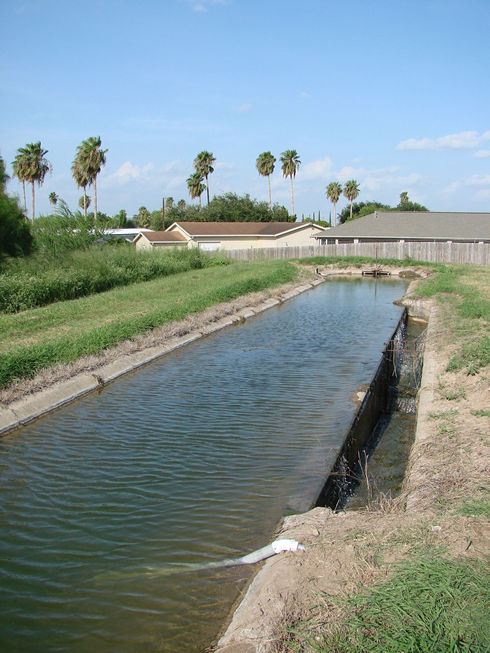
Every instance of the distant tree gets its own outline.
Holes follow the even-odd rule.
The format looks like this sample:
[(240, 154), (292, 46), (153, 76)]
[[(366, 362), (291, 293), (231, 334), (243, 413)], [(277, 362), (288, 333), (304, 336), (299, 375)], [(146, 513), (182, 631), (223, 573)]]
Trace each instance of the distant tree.
[(46, 160), (45, 156), (48, 151), (43, 149), (40, 141), (35, 143), (29, 143), (23, 148), (19, 148), (16, 160), (20, 160), (19, 168), (23, 179), (31, 184), (32, 192), (32, 221), (35, 217), (35, 184), (42, 185), (46, 175), (51, 169), (51, 164)]
[(291, 197), (292, 215), (295, 215), (294, 201), (293, 180), (300, 166), (301, 162), (298, 153), (294, 150), (287, 150), (281, 153), (280, 159), (282, 164), (282, 173), (285, 178), (289, 177), (291, 185)]
[(23, 192), (24, 210), (24, 214), (27, 218), (26, 188), (25, 185), (27, 180), (28, 162), (28, 158), (23, 148), (19, 148), (16, 155), (15, 159), (12, 164), (14, 177), (16, 177), (22, 184)]
[(124, 228), (127, 224), (127, 214), (126, 210), (122, 209), (118, 212), (118, 213), (114, 215), (112, 221), (113, 219), (114, 228)]
[(91, 200), (89, 196), (88, 196), (84, 193), (79, 199), (78, 203), (79, 207), (83, 209), (84, 215), (84, 217), (87, 217), (87, 211), (91, 203)]
[(199, 173), (206, 182), (207, 202), (208, 206), (210, 201), (209, 192), (209, 174), (211, 174), (215, 171), (213, 166), (216, 160), (212, 153), (204, 150), (199, 153), (196, 157), (194, 161), (194, 166), (197, 173)]
[(98, 137), (90, 137), (82, 142), (77, 149), (76, 160), (81, 174), (88, 180), (88, 184), (93, 186), (94, 216), (94, 221), (97, 222), (97, 177), (106, 162), (106, 154), (108, 150), (101, 150), (101, 139), (99, 135)]
[(0, 193), (5, 193), (6, 184), (9, 179), (9, 177), (7, 173), (6, 174), (6, 169), (4, 161), (2, 157), (0, 155)]
[(178, 209), (183, 210), (187, 209), (186, 208), (186, 203), (184, 199), (182, 199), (178, 201), (177, 205)]
[(161, 231), (163, 228), (162, 212), (160, 208), (151, 212), (150, 217), (150, 224), (149, 228), (156, 231)]
[(151, 215), (150, 211), (145, 207), (143, 206), (139, 208), (138, 213), (134, 217), (137, 221), (139, 226), (145, 228), (150, 228)]
[(268, 181), (269, 203), (269, 207), (272, 208), (271, 191), (270, 176), (274, 171), (276, 159), (270, 151), (261, 153), (256, 160), (256, 166), (258, 171), (261, 176), (267, 176)]
[(165, 205), (166, 203), (166, 208), (169, 209), (173, 207), (174, 202), (174, 198), (172, 197), (167, 197), (166, 200)]
[(201, 200), (201, 196), (204, 191), (206, 187), (203, 183), (203, 178), (199, 172), (193, 172), (187, 180), (187, 184), (189, 192), (192, 199), (199, 198), (199, 206), (202, 206)]
[(359, 194), (359, 183), (355, 180), (350, 180), (345, 183), (343, 192), (345, 197), (350, 201), (351, 212), (350, 213), (350, 219), (352, 219), (352, 206), (353, 200), (357, 198)]
[(59, 197), (58, 196), (55, 192), (51, 192), (49, 195), (49, 200), (54, 209), (56, 206), (58, 202)]
[(82, 188), (84, 200), (81, 204), (79, 200), (79, 206), (83, 207), (85, 219), (87, 216), (87, 210), (90, 203), (90, 200), (87, 195), (87, 186), (89, 185), (90, 181), (89, 177), (85, 169), (80, 152), (81, 145), (79, 146), (76, 156), (71, 167), (73, 177), (78, 188)]
[(338, 182), (331, 182), (326, 189), (326, 194), (327, 198), (331, 201), (334, 207), (334, 227), (337, 224), (336, 207), (338, 201), (342, 193), (342, 185)]
[[(368, 202), (354, 202), (352, 205), (352, 220), (356, 219), (372, 213), (377, 210), (384, 211), (389, 211), (393, 210), (391, 206), (375, 201)], [(344, 223), (350, 220), (350, 206), (346, 206), (339, 215), (339, 223)]]
[(408, 196), (408, 192), (402, 192), (400, 195), (400, 199), (399, 203), (396, 208), (396, 210), (401, 211), (429, 211), (426, 207), (420, 204), (411, 201)]
[(0, 159), (0, 260), (6, 256), (14, 257), (29, 254), (32, 248), (33, 238), (31, 232), (29, 223), (26, 221), (25, 216), (16, 199), (7, 196), (5, 192), (5, 187), (8, 177), (5, 171), (5, 165), (1, 156)]

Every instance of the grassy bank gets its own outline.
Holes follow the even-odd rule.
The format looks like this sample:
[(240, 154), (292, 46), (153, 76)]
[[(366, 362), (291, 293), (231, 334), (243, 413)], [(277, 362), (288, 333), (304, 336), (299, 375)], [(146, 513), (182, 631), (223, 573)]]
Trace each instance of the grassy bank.
[(93, 247), (84, 250), (64, 251), (57, 256), (36, 254), (26, 258), (12, 259), (3, 267), (0, 279), (0, 312), (13, 313), (50, 304), (54, 302), (78, 298), (106, 291), (118, 287), (168, 276), (186, 271), (228, 264), (228, 260), (219, 256), (211, 256), (196, 249), (173, 249), (166, 251), (138, 252), (129, 244), (107, 245)]
[(336, 521), (337, 531), (326, 532), (318, 545), (318, 583), (324, 582), (325, 590), (311, 590), (301, 607), (302, 617), (286, 617), (274, 651), (315, 653), (359, 651), (363, 653), (452, 652), (481, 652), (490, 650), (490, 633), (487, 616), (490, 602), (488, 569), (490, 497), (488, 472), (490, 417), (488, 409), (490, 294), (489, 268), (474, 266), (438, 266), (435, 274), (418, 285), (415, 297), (432, 299), (436, 304), (431, 339), (428, 343), (434, 375), (432, 410), (421, 425), (421, 437), (414, 443), (404, 495), (395, 501), (381, 495), (364, 511), (345, 513), (344, 520)]
[(137, 283), (103, 293), (75, 300), (62, 302), (12, 315), (0, 315), (0, 387), (5, 387), (13, 381), (34, 376), (39, 370), (60, 363), (67, 363), (87, 355), (94, 354), (164, 324), (203, 310), (211, 305), (230, 300), (250, 292), (261, 290), (292, 281), (298, 275), (295, 266), (285, 260), (258, 264), (238, 263), (189, 271), (143, 283)]
[(435, 269), (444, 269), (445, 265), (431, 263), (423, 261), (417, 261), (410, 258), (402, 259), (382, 258), (376, 259), (371, 257), (361, 256), (316, 256), (297, 259), (299, 263), (314, 265), (332, 265), (340, 269), (350, 267), (360, 267), (364, 265), (380, 265), (402, 267), (419, 266), (423, 266)]

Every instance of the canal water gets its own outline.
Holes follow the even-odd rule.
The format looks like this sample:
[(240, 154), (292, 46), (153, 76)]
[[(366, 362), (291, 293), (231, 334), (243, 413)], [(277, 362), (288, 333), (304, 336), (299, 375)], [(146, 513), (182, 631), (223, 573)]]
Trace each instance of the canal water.
[(354, 388), (369, 382), (402, 312), (392, 301), (402, 296), (407, 284), (401, 280), (343, 279), (329, 281), (281, 306), (175, 352), (93, 394), (0, 439), (0, 650), (84, 653), (203, 651), (212, 641), (253, 569), (249, 567), (215, 568), (210, 563), (245, 554), (270, 542), (278, 522), (285, 513), (306, 510), (313, 506), (357, 408), (349, 399)]

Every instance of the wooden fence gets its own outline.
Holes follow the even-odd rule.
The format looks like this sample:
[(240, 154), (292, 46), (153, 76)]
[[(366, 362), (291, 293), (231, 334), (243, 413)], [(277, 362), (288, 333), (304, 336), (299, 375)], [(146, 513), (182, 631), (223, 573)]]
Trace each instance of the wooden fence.
[(408, 259), (438, 263), (467, 263), (481, 265), (490, 265), (490, 244), (486, 243), (419, 242), (373, 242), (369, 243), (350, 243), (327, 245), (319, 245), (286, 247), (254, 248), (234, 250), (226, 250), (226, 255), (238, 260), (258, 260), (292, 258), (300, 258), (316, 256), (363, 256), (375, 258), (392, 258), (402, 260)]

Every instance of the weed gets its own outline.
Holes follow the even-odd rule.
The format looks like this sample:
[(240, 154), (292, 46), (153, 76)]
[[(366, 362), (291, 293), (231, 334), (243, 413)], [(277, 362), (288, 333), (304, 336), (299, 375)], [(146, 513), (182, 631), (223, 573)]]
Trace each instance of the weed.
[(451, 439), (455, 437), (456, 436), (456, 432), (455, 431), (450, 429), (445, 425), (444, 424), (439, 427), (439, 434), (442, 435), (446, 435)]
[(331, 632), (324, 633), (318, 627), (308, 633), (308, 624), (296, 629), (294, 636), (301, 638), (302, 650), (322, 652), (350, 653), (355, 650), (364, 653), (392, 653), (433, 651), (440, 653), (448, 651), (455, 653), (487, 651), (490, 644), (490, 637), (488, 625), (488, 605), (490, 598), (490, 575), (483, 562), (475, 560), (448, 560), (439, 555), (428, 555), (400, 566), (392, 578), (348, 599), (332, 599), (333, 606), (340, 604), (344, 617)]
[(429, 413), (429, 418), (434, 419), (449, 419), (455, 417), (459, 413), (458, 409), (449, 409), (449, 410), (438, 412)]
[(478, 417), (490, 417), (490, 410), (486, 410), (482, 409), (480, 410), (471, 410), (471, 414)]
[(490, 500), (487, 495), (485, 498), (473, 499), (464, 503), (457, 512), (462, 515), (467, 516), (482, 516), (486, 518), (486, 519), (490, 519)]
[(441, 386), (439, 390), (440, 393), (443, 398), (449, 401), (453, 401), (461, 399), (466, 399), (466, 392), (463, 387), (457, 388), (446, 388), (445, 386)]

